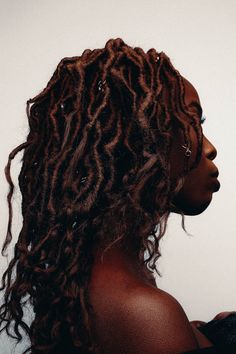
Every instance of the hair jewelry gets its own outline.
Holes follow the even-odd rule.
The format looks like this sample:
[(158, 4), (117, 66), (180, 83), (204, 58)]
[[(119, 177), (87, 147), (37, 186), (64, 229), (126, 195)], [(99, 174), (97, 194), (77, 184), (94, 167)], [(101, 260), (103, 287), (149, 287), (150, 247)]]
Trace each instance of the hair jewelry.
[(190, 156), (192, 152), (190, 148), (190, 145), (185, 145), (187, 144), (181, 146), (185, 149), (185, 156), (189, 157)]

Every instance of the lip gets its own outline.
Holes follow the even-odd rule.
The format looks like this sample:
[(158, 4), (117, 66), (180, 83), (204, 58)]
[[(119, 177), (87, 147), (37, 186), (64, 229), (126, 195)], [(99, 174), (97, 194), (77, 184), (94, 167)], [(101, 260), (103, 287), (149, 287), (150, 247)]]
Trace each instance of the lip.
[(221, 185), (218, 179), (215, 177), (213, 180), (213, 192), (216, 192), (220, 189)]
[(217, 178), (218, 178), (219, 174), (219, 172), (217, 168), (216, 170), (214, 170), (211, 174), (212, 177)]

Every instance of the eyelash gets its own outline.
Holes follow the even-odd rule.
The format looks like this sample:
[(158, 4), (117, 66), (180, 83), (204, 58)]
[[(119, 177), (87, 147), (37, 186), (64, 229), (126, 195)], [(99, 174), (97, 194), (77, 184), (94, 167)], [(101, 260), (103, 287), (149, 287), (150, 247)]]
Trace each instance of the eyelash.
[(206, 119), (205, 115), (202, 115), (201, 120), (200, 118), (200, 123), (203, 124), (204, 123)]

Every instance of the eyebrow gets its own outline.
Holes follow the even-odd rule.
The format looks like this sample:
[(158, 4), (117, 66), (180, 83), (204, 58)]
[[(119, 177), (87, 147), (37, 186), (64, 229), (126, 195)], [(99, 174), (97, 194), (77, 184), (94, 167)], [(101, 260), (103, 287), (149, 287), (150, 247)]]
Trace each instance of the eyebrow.
[(198, 102), (194, 101), (188, 106), (195, 106), (193, 107), (197, 108), (197, 109), (199, 113), (201, 117), (203, 113), (203, 111), (201, 106)]

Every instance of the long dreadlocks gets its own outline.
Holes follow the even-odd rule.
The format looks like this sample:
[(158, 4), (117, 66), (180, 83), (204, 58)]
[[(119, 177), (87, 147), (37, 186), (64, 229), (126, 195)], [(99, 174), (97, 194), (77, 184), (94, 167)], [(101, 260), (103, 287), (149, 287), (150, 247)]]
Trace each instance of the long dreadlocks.
[[(27, 101), (27, 111), (29, 131), (26, 141), (17, 147), (10, 153), (5, 172), (10, 188), (8, 195), (9, 219), (6, 238), (2, 248), (3, 255), (11, 241), (12, 207), (11, 201), (14, 189), (10, 173), (11, 162), (19, 151), (24, 150), (21, 170), (18, 178), (22, 197), (23, 225), (14, 248), (14, 256), (3, 276), (1, 289), (4, 293), (4, 301), (0, 308), (0, 322), (11, 337), (21, 340), (20, 328), (24, 330), (30, 338), (31, 346), (23, 353), (42, 354), (62, 353), (71, 354), (74, 347), (77, 353), (95, 353), (91, 330), (91, 307), (89, 303), (88, 287), (93, 261), (93, 249), (100, 243), (107, 247), (113, 242), (124, 242), (131, 238), (139, 246), (141, 263), (143, 261), (144, 250), (149, 249), (149, 256), (144, 263), (152, 270), (156, 269), (155, 262), (160, 255), (158, 244), (164, 233), (174, 191), (170, 184), (169, 158), (176, 124), (183, 133), (185, 140), (189, 141), (188, 124), (193, 125), (198, 137), (198, 153), (195, 163), (197, 165), (201, 151), (202, 135), (199, 121), (188, 112), (184, 102), (184, 88), (182, 76), (175, 70), (166, 54), (151, 49), (146, 53), (139, 47), (132, 48), (119, 39), (110, 39), (102, 49), (85, 50), (81, 56), (62, 59), (44, 90), (34, 98)], [(30, 302), (36, 315), (30, 327), (23, 321), (24, 305)], [(10, 324), (14, 324), (14, 336), (10, 331)], [(185, 113), (186, 119), (181, 119), (179, 112)], [(153, 237), (152, 243), (149, 236)]]

